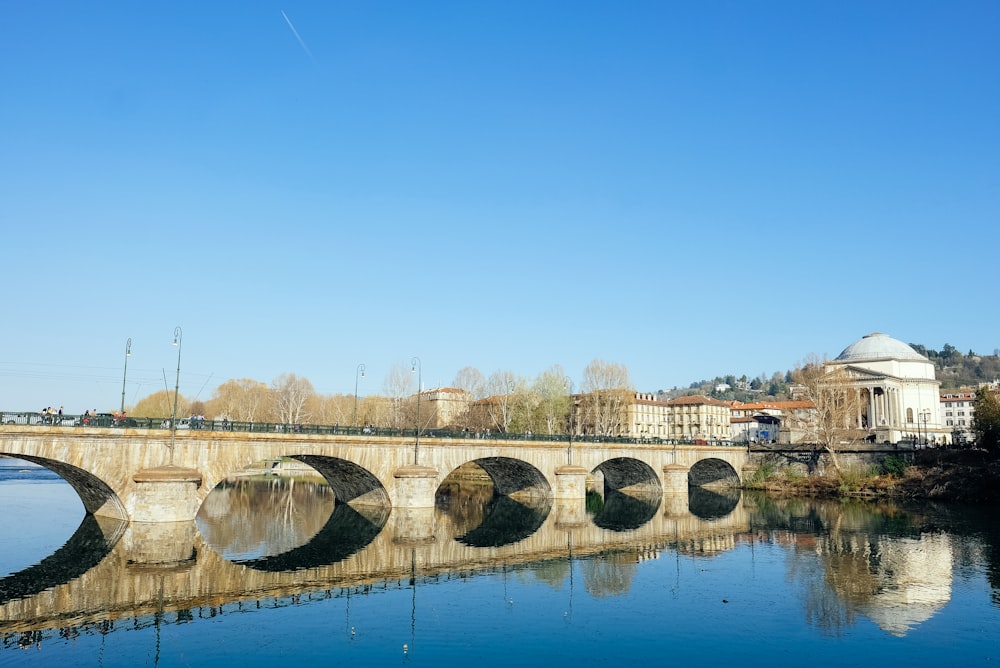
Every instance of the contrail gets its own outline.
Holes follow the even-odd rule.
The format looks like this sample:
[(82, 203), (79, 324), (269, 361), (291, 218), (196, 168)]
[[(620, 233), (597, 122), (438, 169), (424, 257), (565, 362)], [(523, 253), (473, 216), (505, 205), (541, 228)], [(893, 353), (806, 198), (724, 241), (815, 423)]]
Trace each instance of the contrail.
[(317, 64), (315, 58), (284, 11), (281, 9), (281, 13), (295, 37), (304, 51), (315, 64)]

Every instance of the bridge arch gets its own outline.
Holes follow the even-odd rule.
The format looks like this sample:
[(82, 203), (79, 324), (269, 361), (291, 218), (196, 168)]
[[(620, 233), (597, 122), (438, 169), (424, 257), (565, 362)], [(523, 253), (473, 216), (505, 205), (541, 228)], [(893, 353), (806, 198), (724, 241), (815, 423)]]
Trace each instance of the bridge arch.
[(481, 457), (464, 463), (454, 468), (443, 477), (442, 483), (446, 483), (451, 476), (479, 468), (488, 476), (493, 485), (493, 496), (508, 496), (520, 498), (549, 498), (552, 494), (552, 488), (544, 474), (531, 463), (512, 457)]
[(338, 502), (348, 503), (356, 505), (391, 506), (391, 501), (386, 488), (374, 474), (355, 462), (336, 457), (304, 454), (297, 454), (290, 457), (309, 465), (326, 479)]
[(708, 488), (732, 488), (739, 487), (741, 483), (738, 472), (729, 462), (719, 458), (710, 457), (701, 459), (692, 465), (688, 473), (689, 486)]
[(549, 482), (541, 471), (530, 463), (515, 458), (495, 456), (476, 459), (471, 462), (483, 469), (493, 483), (495, 496), (514, 497), (547, 498), (551, 497), (551, 487)]
[(57, 474), (71, 485), (80, 498), (86, 512), (90, 515), (101, 515), (124, 521), (129, 521), (129, 515), (123, 502), (110, 486), (104, 481), (92, 473), (66, 462), (44, 457), (22, 454), (9, 455), (44, 467)]
[(618, 457), (604, 461), (593, 469), (594, 486), (588, 495), (587, 505), (595, 525), (601, 528), (618, 532), (634, 530), (648, 523), (662, 504), (662, 484), (654, 469), (647, 463), (638, 459), (626, 457)]
[(662, 493), (662, 484), (654, 469), (647, 463), (638, 459), (626, 457), (618, 457), (601, 462), (592, 472), (598, 481), (603, 480), (603, 492), (614, 491), (635, 496), (658, 495)]

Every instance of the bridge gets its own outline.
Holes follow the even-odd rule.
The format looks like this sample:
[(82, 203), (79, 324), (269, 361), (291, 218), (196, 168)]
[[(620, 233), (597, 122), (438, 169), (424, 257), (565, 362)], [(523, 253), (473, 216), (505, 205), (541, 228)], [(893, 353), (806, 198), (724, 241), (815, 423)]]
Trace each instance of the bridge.
[(88, 514), (139, 523), (191, 522), (209, 493), (222, 481), (267, 462), (291, 457), (312, 467), (327, 480), (338, 501), (356, 507), (392, 508), (395, 515), (432, 513), (436, 492), (449, 474), (465, 464), (476, 463), (491, 477), (497, 496), (551, 499), (563, 514), (583, 518), (588, 483), (602, 492), (619, 492), (639, 497), (662, 496), (687, 498), (689, 485), (725, 484), (738, 486), (749, 458), (745, 448), (735, 446), (631, 441), (619, 439), (578, 441), (531, 439), (480, 438), (473, 434), (450, 434), (446, 436), (374, 434), (355, 429), (313, 433), (290, 431), (243, 431), (125, 427), (0, 424), (0, 454), (40, 464), (66, 479), (79, 495)]
[[(661, 499), (634, 503), (621, 496), (618, 509), (607, 507), (595, 516), (578, 522), (550, 510), (546, 502), (527, 506), (508, 500), (471, 530), (458, 531), (443, 514), (437, 514), (430, 533), (415, 541), (412, 536), (426, 534), (423, 527), (408, 525), (414, 519), (405, 513), (401, 521), (393, 521), (396, 510), (368, 508), (365, 515), (344, 504), (336, 504), (327, 522), (307, 543), (271, 556), (229, 561), (205, 543), (194, 521), (143, 525), (87, 515), (67, 544), (35, 566), (0, 579), (0, 639), (20, 632), (73, 627), (104, 627), (117, 621), (173, 614), (187, 619), (254, 607), (254, 602), (350, 595), (374, 589), (401, 587), (482, 572), (497, 572), (543, 561), (560, 561), (568, 567), (572, 558), (624, 553), (639, 561), (665, 550), (707, 558), (731, 549), (750, 532), (753, 509), (736, 491), (721, 512), (705, 519), (682, 507), (688, 504), (664, 505)], [(149, 550), (145, 532), (151, 527), (160, 532), (157, 550)]]

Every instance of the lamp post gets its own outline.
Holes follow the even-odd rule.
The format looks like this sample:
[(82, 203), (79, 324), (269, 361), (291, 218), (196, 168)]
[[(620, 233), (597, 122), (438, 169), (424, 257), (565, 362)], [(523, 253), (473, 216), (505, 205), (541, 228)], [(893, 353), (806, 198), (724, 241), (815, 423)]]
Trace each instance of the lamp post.
[(171, 422), (170, 464), (173, 464), (173, 460), (176, 428), (179, 387), (179, 379), (181, 359), (182, 341), (182, 330), (180, 326), (176, 326), (174, 332), (174, 339), (172, 345), (176, 346), (178, 351), (177, 364), (175, 383), (175, 392)]
[(924, 440), (924, 444), (927, 444), (929, 440), (929, 433), (927, 424), (929, 420), (930, 414), (929, 409), (924, 409), (920, 415), (922, 423), (923, 421)]
[(364, 377), (366, 368), (364, 363), (362, 363), (357, 366), (356, 373), (356, 377), (354, 397), (354, 416), (353, 425), (356, 429), (358, 425), (358, 383), (359, 377)]
[(572, 446), (573, 424), (573, 419), (574, 405), (572, 393), (572, 382), (568, 377), (564, 379), (564, 386), (567, 392), (569, 402), (568, 419), (568, 435), (567, 458), (567, 465), (572, 465)]
[(422, 388), (422, 373), (421, 362), (419, 357), (414, 356), (411, 360), (411, 372), (417, 372), (418, 382), (416, 409), (416, 430), (414, 450), (414, 466), (418, 465), (419, 442), (420, 426), (420, 396)]
[(124, 367), (123, 372), (123, 385), (121, 403), (121, 412), (124, 414), (126, 385), (127, 365), (128, 359), (131, 354), (131, 349), (132, 339), (128, 338), (126, 342)]

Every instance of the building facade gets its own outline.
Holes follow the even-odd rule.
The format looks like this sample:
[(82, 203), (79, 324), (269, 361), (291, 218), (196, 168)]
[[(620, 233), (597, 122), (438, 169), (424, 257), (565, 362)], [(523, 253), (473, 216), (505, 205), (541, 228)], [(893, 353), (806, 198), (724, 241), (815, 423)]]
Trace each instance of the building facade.
[(730, 404), (726, 402), (701, 395), (679, 397), (668, 401), (669, 411), (669, 432), (671, 438), (687, 440), (728, 441), (731, 437), (730, 416), (731, 418)]
[(861, 400), (854, 426), (866, 432), (869, 439), (881, 443), (907, 441), (937, 444), (950, 442), (951, 430), (942, 423), (940, 411), (940, 381), (936, 380), (934, 364), (910, 346), (885, 334), (876, 332), (865, 336), (844, 349), (838, 357), (824, 365), (827, 372), (843, 370), (858, 393)]

